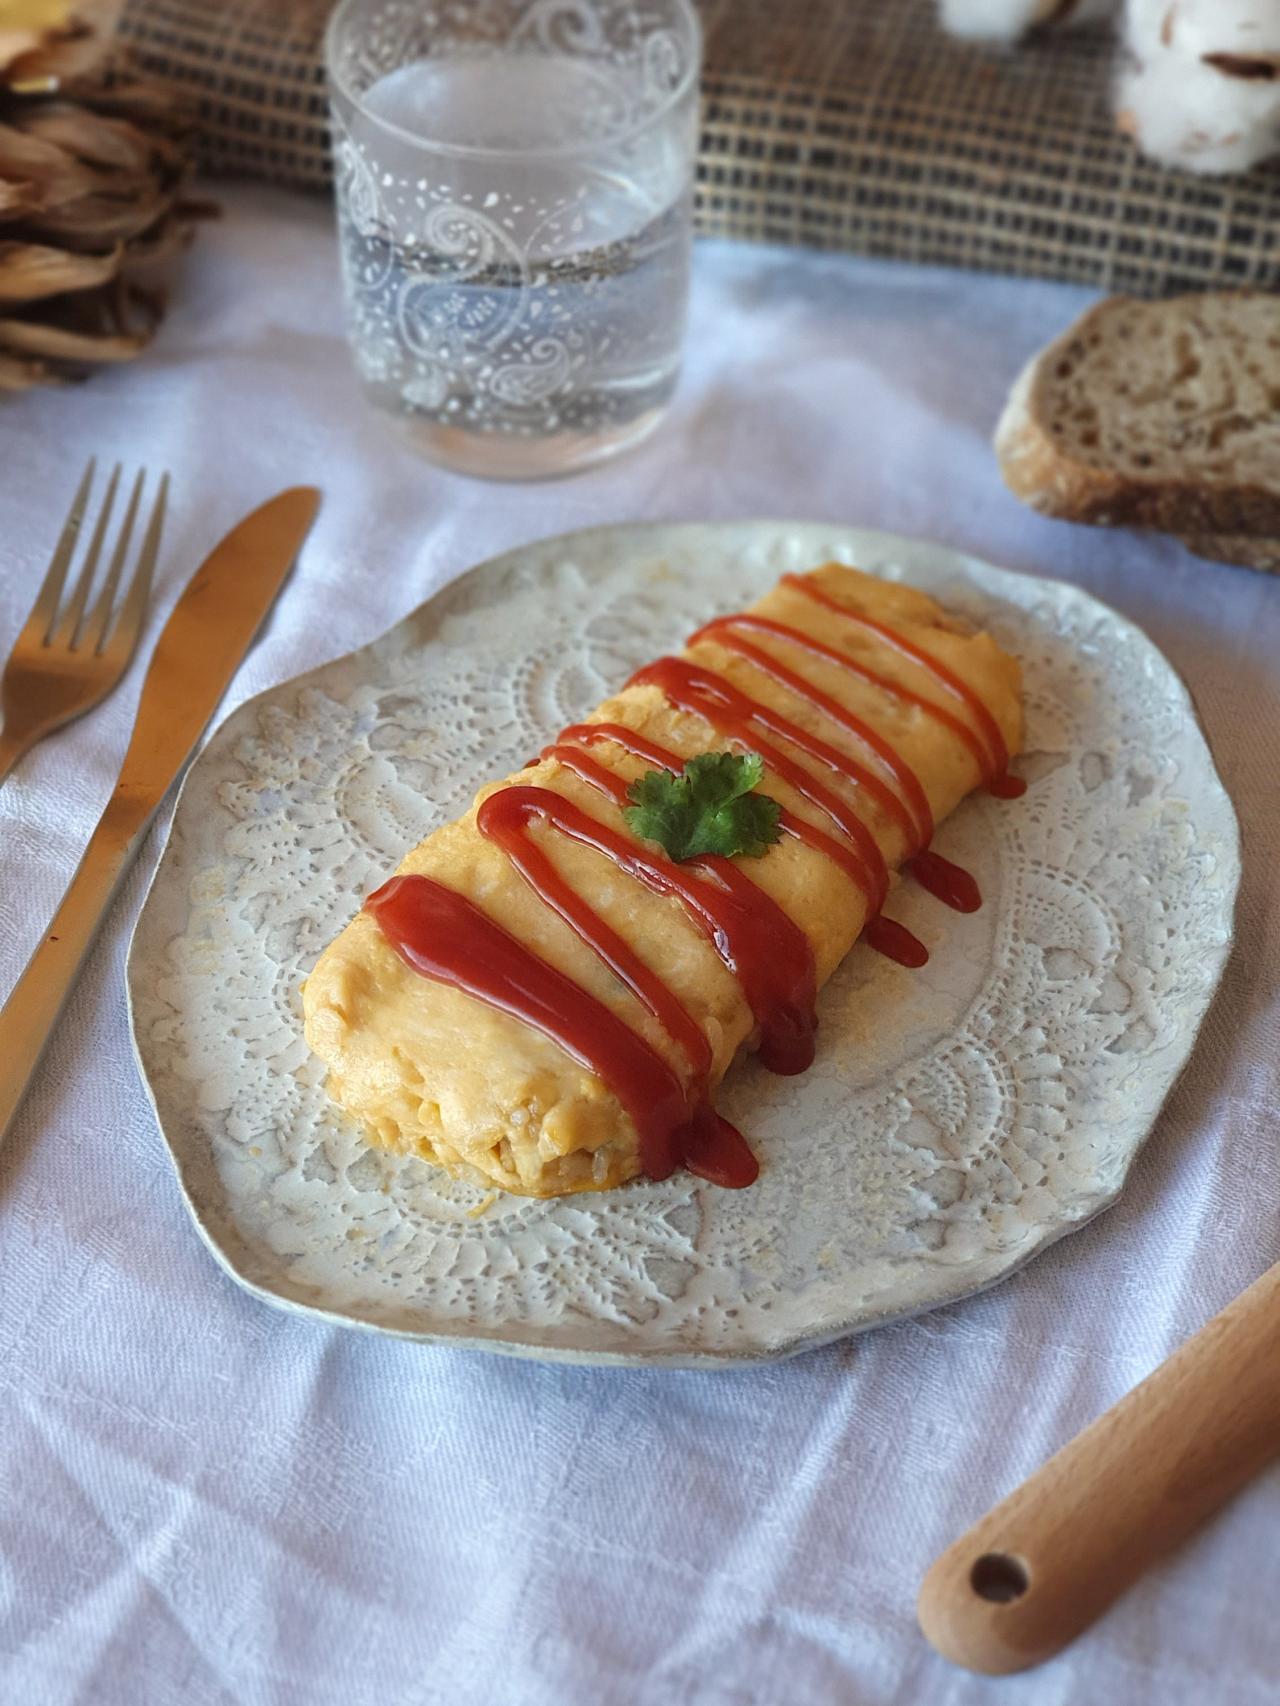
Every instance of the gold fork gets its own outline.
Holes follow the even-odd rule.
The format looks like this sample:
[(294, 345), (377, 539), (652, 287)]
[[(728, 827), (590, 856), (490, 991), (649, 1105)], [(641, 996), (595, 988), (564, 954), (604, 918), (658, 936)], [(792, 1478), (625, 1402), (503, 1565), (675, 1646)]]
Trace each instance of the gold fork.
[(162, 475), (135, 567), (113, 623), (112, 614), (143, 492), (146, 470), (137, 473), (106, 576), (90, 611), (85, 615), (95, 572), (104, 546), (121, 477), (120, 464), (113, 470), (82, 566), (69, 599), (62, 605), (63, 591), (86, 511), (96, 465), (92, 458), (84, 473), (33, 608), (16, 641), (0, 682), (0, 705), (4, 719), (0, 734), (0, 783), (22, 755), (46, 735), (98, 705), (121, 680), (134, 653), (145, 616), (166, 508), (169, 475)]

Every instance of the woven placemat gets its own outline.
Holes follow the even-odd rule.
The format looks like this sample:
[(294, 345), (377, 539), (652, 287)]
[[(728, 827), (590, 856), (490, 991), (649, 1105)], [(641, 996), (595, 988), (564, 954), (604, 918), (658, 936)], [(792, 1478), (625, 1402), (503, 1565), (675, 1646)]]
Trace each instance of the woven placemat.
[[(704, 121), (698, 169), (697, 223), (701, 233), (815, 246), (1077, 281), (1145, 295), (1187, 287), (1273, 284), (1280, 269), (1280, 169), (1271, 164), (1229, 179), (1209, 179), (1163, 169), (1143, 159), (1113, 128), (1108, 100), (1112, 44), (1106, 35), (1070, 32), (998, 56), (949, 40), (937, 26), (932, 0), (702, 0), (706, 45)], [(199, 102), (205, 168), (320, 190), (330, 182), (321, 40), (329, 0), (242, 0), (214, 7), (205, 0), (129, 0), (122, 27), (146, 67), (183, 85)]]

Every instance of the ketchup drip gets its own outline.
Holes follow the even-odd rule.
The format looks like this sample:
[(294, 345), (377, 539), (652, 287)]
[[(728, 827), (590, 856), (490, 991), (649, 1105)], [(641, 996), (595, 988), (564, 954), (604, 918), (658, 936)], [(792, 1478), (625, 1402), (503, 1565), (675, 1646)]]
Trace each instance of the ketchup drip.
[[(542, 821), (572, 841), (596, 850), (655, 894), (676, 897), (740, 983), (760, 1031), (759, 1056), (770, 1070), (791, 1076), (812, 1064), (816, 1026), (816, 975), (809, 940), (773, 900), (746, 877), (732, 859), (708, 855), (680, 864), (650, 855), (632, 839), (604, 825), (560, 794), (536, 787), (514, 785), (489, 796), (478, 809), (477, 828), (500, 846), (533, 889), (626, 984), (685, 1050), (693, 1070), (704, 1079), (710, 1070), (711, 1052), (703, 1033), (670, 991), (568, 884), (527, 833), (532, 822)], [(583, 753), (568, 748), (576, 772), (623, 804), (627, 786)]]
[(915, 855), (905, 867), (920, 885), (942, 902), (955, 910), (965, 913), (975, 912), (981, 905), (981, 894), (977, 883), (969, 872), (933, 851), (928, 850)]
[(573, 1059), (607, 1083), (636, 1125), (643, 1171), (653, 1179), (665, 1179), (681, 1163), (715, 1183), (738, 1187), (753, 1183), (759, 1167), (740, 1133), (713, 1111), (703, 1086), (687, 1093), (669, 1065), (651, 1046), (608, 1008), (505, 930), (464, 897), (423, 875), (394, 876), (364, 902), (391, 946), (413, 970), (513, 1016), (552, 1039)]
[(927, 963), (929, 958), (928, 950), (918, 938), (899, 922), (878, 914), (864, 925), (863, 939), (870, 947), (884, 956), (909, 969), (918, 969)]

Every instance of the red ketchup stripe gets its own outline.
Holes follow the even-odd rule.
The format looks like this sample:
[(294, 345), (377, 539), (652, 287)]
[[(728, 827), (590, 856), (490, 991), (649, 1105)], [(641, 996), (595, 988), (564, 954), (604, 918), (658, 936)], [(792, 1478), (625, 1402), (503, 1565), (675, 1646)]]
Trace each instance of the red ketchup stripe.
[[(531, 819), (550, 821), (572, 839), (593, 845), (588, 833), (593, 820), (550, 791), (531, 787), (511, 787), (489, 796), (480, 807), (476, 824), (484, 836), (498, 844), (542, 902), (555, 911), (629, 989), (683, 1051), (695, 1078), (706, 1079), (712, 1061), (711, 1048), (702, 1030), (668, 986), (639, 958), (625, 941), (571, 888), (545, 853), (526, 838), (525, 831)], [(552, 801), (567, 808), (561, 815), (554, 812)]]
[(602, 722), (575, 724), (563, 729), (557, 738), (558, 743), (570, 742), (588, 746), (604, 741), (616, 744), (632, 755), (645, 761), (655, 769), (665, 769), (674, 773), (681, 770), (685, 761), (681, 756), (653, 742), (628, 726), (615, 723)]
[[(545, 748), (540, 756), (544, 759), (552, 758), (597, 790), (608, 795), (621, 810), (628, 804), (628, 783), (623, 777), (616, 775), (579, 748), (593, 743), (584, 735), (595, 735), (595, 740), (612, 739), (612, 735), (595, 734), (596, 730), (612, 729), (612, 725), (578, 725), (563, 730), (555, 743)], [(654, 756), (662, 749), (652, 748), (646, 755), (647, 761), (659, 770), (676, 771), (682, 767), (673, 755)]]
[[(705, 1079), (711, 1064), (710, 1045), (673, 994), (565, 881), (545, 854), (527, 839), (529, 824), (540, 820), (575, 842), (598, 851), (656, 895), (676, 897), (739, 982), (760, 1030), (759, 1052), (765, 1065), (779, 1073), (796, 1074), (812, 1063), (816, 1025), (816, 975), (809, 940), (772, 899), (751, 882), (730, 859), (710, 856), (680, 865), (666, 857), (654, 858), (632, 839), (605, 826), (559, 794), (537, 787), (515, 786), (490, 795), (481, 806), (476, 821), (481, 833), (499, 845), (545, 904), (551, 906), (644, 1003), (688, 1053), (694, 1070)], [(697, 1035), (697, 1055), (680, 1027), (686, 1023)], [(608, 775), (583, 754), (573, 754), (581, 762)]]
[(667, 1062), (608, 1008), (527, 947), (461, 895), (422, 875), (395, 876), (364, 902), (391, 946), (415, 972), (461, 991), (541, 1032), (609, 1086), (635, 1123), (644, 1173), (663, 1180), (682, 1162), (718, 1183), (740, 1186), (753, 1182), (759, 1167), (740, 1134), (717, 1115), (705, 1096), (689, 1096)]
[(886, 625), (840, 603), (816, 585), (811, 577), (787, 573), (782, 577), (783, 583), (850, 622), (876, 635), (896, 651), (926, 668), (950, 695), (965, 706), (981, 734), (988, 750), (982, 765), (987, 783), (1006, 773), (1009, 759), (1007, 746), (997, 722), (980, 696), (947, 666), (924, 649)]
[[(740, 983), (759, 1029), (761, 1059), (776, 1072), (801, 1072), (814, 1056), (816, 977), (809, 939), (733, 859), (707, 855), (681, 863), (657, 857), (551, 790), (516, 784), (488, 796), (477, 813), (477, 828), (503, 851), (529, 886), (629, 989), (687, 1057), (691, 1084), (687, 1089), (665, 1059), (610, 1009), (457, 893), (421, 875), (394, 877), (365, 902), (387, 940), (412, 969), (514, 1016), (547, 1036), (608, 1085), (636, 1124), (644, 1173), (661, 1180), (682, 1163), (712, 1182), (739, 1188), (754, 1181), (759, 1167), (740, 1133), (714, 1111), (709, 1098), (711, 1044), (678, 997), (566, 881), (529, 831), (537, 823), (597, 852), (653, 893), (676, 898)], [(838, 665), (947, 726), (974, 754), (991, 792), (1012, 799), (1026, 786), (1007, 774), (1008, 752), (996, 721), (980, 698), (942, 663), (892, 629), (839, 604), (805, 577), (786, 575), (786, 583), (926, 668), (978, 727), (795, 628), (744, 612), (710, 622), (691, 639), (717, 642), (815, 707), (873, 753), (897, 787), (738, 688), (718, 672), (681, 658), (664, 658), (636, 673), (629, 685), (656, 685), (676, 708), (701, 716), (726, 738), (759, 753), (766, 765), (827, 817), (839, 836), (782, 810), (780, 829), (831, 859), (863, 893), (870, 915), (864, 934), (868, 944), (906, 966), (922, 965), (928, 952), (902, 925), (878, 915), (888, 889), (888, 871), (877, 841), (852, 808), (800, 762), (759, 737), (762, 728), (865, 792), (899, 825), (913, 854), (906, 867), (929, 892), (963, 912), (981, 904), (977, 885), (968, 873), (925, 848), (934, 826), (926, 794), (913, 769), (876, 730), (741, 632), (765, 634)], [(622, 809), (628, 785), (583, 749), (609, 741), (655, 768), (679, 772), (684, 759), (619, 723), (572, 725), (546, 753)]]
[[(574, 725), (562, 731), (558, 741), (589, 745), (602, 741), (611, 741), (655, 768), (677, 773), (683, 768), (684, 760), (679, 754), (657, 745), (624, 725), (601, 723)], [(868, 890), (868, 876), (862, 861), (847, 847), (819, 827), (799, 818), (784, 808), (780, 811), (779, 826), (784, 833), (823, 854), (840, 867), (865, 897)], [(547, 748), (543, 756), (553, 752), (572, 769), (565, 748)], [(625, 798), (626, 784), (617, 778), (620, 795)]]
[[(893, 775), (903, 795), (900, 799), (877, 778), (863, 771), (858, 778), (902, 828), (909, 847), (927, 845), (933, 833), (933, 817), (922, 786), (914, 771), (877, 731), (809, 681), (734, 631), (742, 627), (796, 643), (812, 651), (803, 632), (747, 613), (715, 619), (691, 635), (688, 645), (710, 640), (746, 658), (753, 666), (808, 702), (867, 746)], [(847, 661), (834, 652), (830, 659), (843, 668)]]
[[(566, 742), (589, 745), (604, 741), (612, 742), (658, 769), (679, 772), (684, 762), (680, 755), (654, 743), (622, 724), (576, 724), (562, 731), (557, 745), (546, 749), (543, 756), (555, 756), (585, 780), (593, 779), (573, 760), (582, 758)], [(849, 848), (817, 826), (782, 809), (778, 823), (782, 832), (821, 853), (840, 868), (866, 898), (869, 889), (865, 867)], [(928, 963), (928, 950), (905, 926), (894, 924), (892, 932), (863, 930), (869, 945), (899, 963), (914, 967)], [(597, 765), (602, 776), (609, 776), (608, 789), (621, 804), (626, 795), (626, 783)]]
[(991, 775), (991, 759), (985, 745), (971, 727), (947, 708), (895, 681), (861, 661), (785, 624), (746, 613), (736, 621), (748, 620), (752, 626), (790, 638), (814, 655), (845, 668), (852, 674), (900, 702), (912, 704), (928, 717), (950, 730), (972, 753), (983, 777)]
[[(677, 864), (666, 860), (655, 866), (637, 851), (634, 842), (615, 838), (628, 850), (617, 862), (657, 893), (676, 893), (731, 972), (737, 975), (761, 1033), (758, 1052), (765, 1067), (782, 1075), (795, 1075), (812, 1063), (816, 1030), (816, 973), (810, 941), (782, 908), (731, 859), (706, 854)], [(570, 742), (582, 730), (616, 727), (620, 735), (632, 732), (615, 725), (580, 725), (562, 732), (561, 741), (544, 751), (622, 808), (627, 804), (627, 783)], [(682, 764), (676, 755), (636, 737), (658, 769), (679, 770)], [(684, 871), (704, 872), (711, 882), (684, 881)], [(656, 881), (645, 876), (644, 869), (656, 870)]]
[(848, 759), (778, 714), (749, 698), (716, 672), (680, 658), (670, 657), (659, 660), (636, 673), (627, 685), (656, 685), (677, 708), (700, 715), (725, 736), (757, 752), (765, 763), (811, 803), (818, 807), (855, 846), (865, 868), (862, 885), (871, 912), (878, 912), (887, 894), (888, 878), (884, 858), (870, 831), (848, 804), (813, 777), (809, 771), (758, 736), (760, 725), (782, 735), (800, 748), (817, 756), (831, 769), (847, 775)]

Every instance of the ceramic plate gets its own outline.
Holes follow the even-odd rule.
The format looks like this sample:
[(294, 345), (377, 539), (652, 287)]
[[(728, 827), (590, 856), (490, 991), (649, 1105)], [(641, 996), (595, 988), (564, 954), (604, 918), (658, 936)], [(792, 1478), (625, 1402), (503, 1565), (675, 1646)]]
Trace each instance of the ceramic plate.
[[(477, 567), (370, 646), (257, 697), (223, 722), (190, 771), (130, 952), (129, 983), (137, 1052), (194, 1221), (230, 1274), (267, 1300), (352, 1325), (539, 1356), (615, 1362), (714, 1363), (781, 1355), (985, 1288), (1111, 1203), (1189, 1051), (1228, 952), (1239, 866), (1237, 826), (1181, 681), (1140, 631), (1072, 586), (1013, 575), (933, 545), (820, 525), (748, 524), (606, 528), (539, 542)], [(782, 573), (831, 558), (914, 583), (992, 631), (1024, 664), (1028, 721), (1025, 797), (1011, 804), (976, 796), (941, 826), (934, 845), (978, 875), (987, 904), (966, 918), (904, 884), (891, 909), (931, 947), (928, 967), (908, 973), (859, 945), (821, 997), (818, 1060), (802, 1078), (778, 1079), (748, 1061), (732, 1071), (720, 1105), (749, 1134), (764, 1169), (752, 1190), (730, 1193), (681, 1175), (593, 1197), (496, 1200), (419, 1162), (380, 1154), (328, 1102), (301, 1033), (300, 985), (321, 950), (413, 842), (467, 807), (478, 784), (508, 771), (710, 615), (747, 605)]]

